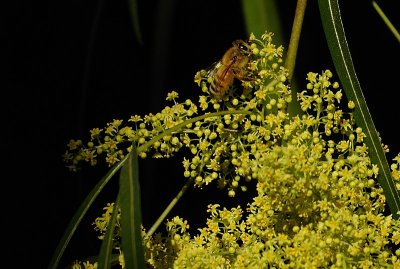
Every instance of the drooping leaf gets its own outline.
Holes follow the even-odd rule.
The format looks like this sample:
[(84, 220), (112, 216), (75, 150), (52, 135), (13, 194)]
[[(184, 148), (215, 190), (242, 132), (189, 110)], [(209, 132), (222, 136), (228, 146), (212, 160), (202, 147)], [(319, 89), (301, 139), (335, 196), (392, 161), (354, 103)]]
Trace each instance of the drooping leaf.
[(125, 165), (121, 168), (119, 192), (121, 211), (121, 229), (122, 247), (124, 255), (125, 263), (126, 268), (145, 268), (144, 253), (142, 242), (141, 229), (142, 224), (140, 196), (139, 173), (138, 157), (136, 148), (135, 146), (129, 156), (129, 158)]
[(103, 189), (113, 176), (124, 164), (129, 156), (126, 156), (125, 158), (111, 168), (103, 178), (98, 182), (85, 199), (80, 206), (72, 218), (59, 243), (48, 266), (49, 269), (57, 269), (60, 261), (72, 237), (80, 223), (94, 201)]
[(395, 186), (387, 160), (377, 131), (368, 108), (359, 82), (356, 75), (349, 48), (347, 43), (340, 12), (339, 5), (337, 0), (318, 0), (324, 31), (334, 64), (345, 93), (348, 99), (354, 101), (356, 105), (354, 112), (354, 116), (357, 126), (361, 127), (363, 131), (366, 135), (365, 142), (367, 146), (372, 163), (378, 165), (379, 169), (378, 180), (383, 189), (387, 201), (391, 212), (394, 217), (398, 218), (398, 212), (400, 209), (400, 198)]

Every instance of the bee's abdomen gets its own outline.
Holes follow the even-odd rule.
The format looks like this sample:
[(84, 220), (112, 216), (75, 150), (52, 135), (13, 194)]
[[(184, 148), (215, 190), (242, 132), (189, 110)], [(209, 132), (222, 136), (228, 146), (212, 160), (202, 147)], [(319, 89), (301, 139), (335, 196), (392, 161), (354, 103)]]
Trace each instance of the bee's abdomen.
[(234, 76), (233, 75), (231, 71), (229, 70), (220, 69), (215, 75), (213, 80), (211, 82), (210, 87), (210, 91), (214, 97), (215, 98), (219, 99), (221, 98), (225, 95), (229, 88), (233, 83)]

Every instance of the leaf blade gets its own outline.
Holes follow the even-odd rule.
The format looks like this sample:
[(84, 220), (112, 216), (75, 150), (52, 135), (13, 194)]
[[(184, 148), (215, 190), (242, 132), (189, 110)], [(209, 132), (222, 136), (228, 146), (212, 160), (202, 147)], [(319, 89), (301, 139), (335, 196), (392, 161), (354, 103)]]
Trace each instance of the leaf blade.
[(60, 261), (72, 237), (83, 218), (94, 201), (106, 185), (111, 179), (116, 172), (121, 168), (126, 161), (128, 156), (125, 156), (120, 162), (112, 167), (107, 173), (95, 186), (87, 196), (82, 203), (72, 218), (67, 227), (61, 239), (58, 244), (50, 262), (48, 268), (51, 269), (57, 269)]
[(277, 44), (284, 44), (283, 39), (283, 35), (281, 18), (279, 16), (279, 11), (275, 0), (256, 0), (250, 1), (246, 0), (242, 0), (241, 2), (243, 13), (244, 21), (246, 28), (248, 34), (252, 33), (258, 37), (265, 33), (267, 30), (274, 33), (274, 39)]
[(126, 268), (145, 268), (144, 254), (142, 242), (141, 229), (142, 222), (141, 213), (140, 195), (138, 157), (135, 145), (129, 156), (128, 162), (121, 168), (119, 193), (121, 209), (121, 229), (122, 247), (124, 254)]
[(375, 126), (373, 120), (362, 92), (361, 87), (356, 75), (348, 45), (346, 39), (344, 29), (341, 18), (339, 6), (337, 0), (319, 0), (318, 2), (323, 26), (325, 34), (335, 67), (346, 95), (348, 99), (352, 100), (356, 103), (356, 107), (353, 113), (358, 126), (361, 127), (366, 135), (365, 142), (368, 148), (369, 154), (372, 162), (378, 165), (379, 169), (378, 180), (383, 189), (387, 201), (391, 212), (395, 218), (398, 218), (398, 212), (400, 209), (400, 199), (393, 180), (390, 169)]
[(130, 14), (131, 19), (135, 37), (139, 44), (143, 44), (143, 42), (140, 25), (139, 22), (139, 14), (138, 9), (137, 0), (128, 0), (128, 2)]

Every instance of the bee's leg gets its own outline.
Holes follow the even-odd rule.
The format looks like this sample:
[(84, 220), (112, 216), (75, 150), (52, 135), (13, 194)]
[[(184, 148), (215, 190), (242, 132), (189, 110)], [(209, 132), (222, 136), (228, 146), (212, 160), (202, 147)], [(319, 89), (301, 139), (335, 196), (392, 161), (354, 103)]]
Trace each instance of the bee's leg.
[(236, 69), (232, 69), (232, 71), (235, 77), (236, 78), (241, 81), (253, 81), (255, 78), (252, 74), (243, 68), (242, 69), (238, 69), (234, 68)]

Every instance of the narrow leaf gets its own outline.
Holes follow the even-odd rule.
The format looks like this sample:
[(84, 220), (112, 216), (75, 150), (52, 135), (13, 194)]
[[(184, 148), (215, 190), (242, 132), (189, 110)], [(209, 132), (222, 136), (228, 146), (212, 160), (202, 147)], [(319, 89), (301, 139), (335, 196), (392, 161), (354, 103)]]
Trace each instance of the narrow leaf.
[[(257, 37), (259, 37), (267, 31), (274, 33), (274, 43), (279, 46), (280, 45), (284, 46), (286, 50), (288, 46), (285, 42), (285, 38), (283, 28), (283, 20), (279, 13), (279, 10), (277, 0), (243, 0), (241, 1), (245, 27), (248, 34), (253, 33)], [(297, 79), (293, 78), (291, 81), (292, 89), (292, 101), (287, 108), (290, 115), (296, 115), (302, 113), (299, 103), (297, 101), (297, 92), (293, 89), (298, 89), (297, 84)]]
[(139, 44), (143, 44), (142, 38), (139, 21), (139, 15), (137, 3), (137, 0), (128, 0), (130, 15), (134, 32), (136, 39), (139, 43)]
[(274, 40), (276, 44), (284, 44), (283, 40), (282, 25), (281, 19), (279, 16), (279, 11), (277, 7), (276, 0), (254, 0), (250, 1), (246, 0), (241, 0), (242, 6), (245, 26), (248, 34), (252, 33), (256, 36), (259, 37), (267, 31), (274, 33)]
[(126, 268), (145, 268), (144, 254), (142, 242), (141, 229), (142, 222), (141, 215), (140, 190), (139, 181), (138, 158), (136, 146), (129, 155), (128, 162), (122, 167), (120, 175), (120, 182), (119, 193), (121, 208), (121, 227), (122, 249), (124, 254), (125, 264)]
[(383, 189), (387, 201), (391, 212), (395, 218), (398, 218), (398, 212), (400, 209), (400, 198), (395, 186), (387, 160), (378, 134), (369, 111), (358, 80), (355, 72), (342, 23), (339, 6), (337, 0), (318, 0), (323, 27), (334, 64), (347, 98), (355, 102), (356, 106), (354, 113), (356, 124), (361, 127), (366, 135), (365, 142), (368, 148), (372, 163), (377, 164), (379, 168), (378, 180)]
[(107, 227), (107, 229), (102, 242), (100, 251), (98, 259), (98, 264), (97, 269), (109, 269), (113, 260), (112, 257), (112, 250), (114, 245), (113, 243), (114, 235), (117, 219), (119, 207), (119, 198), (117, 198), (117, 202), (114, 204), (113, 209), (112, 215)]
[(85, 199), (80, 206), (72, 218), (57, 247), (49, 264), (48, 269), (57, 269), (60, 261), (72, 237), (83, 218), (94, 201), (103, 189), (113, 176), (122, 166), (126, 161), (129, 155), (128, 155), (117, 164), (113, 166), (103, 178), (98, 182)]

